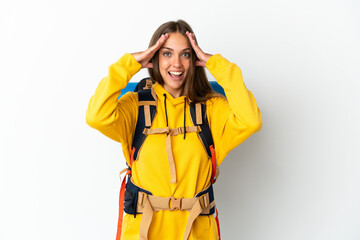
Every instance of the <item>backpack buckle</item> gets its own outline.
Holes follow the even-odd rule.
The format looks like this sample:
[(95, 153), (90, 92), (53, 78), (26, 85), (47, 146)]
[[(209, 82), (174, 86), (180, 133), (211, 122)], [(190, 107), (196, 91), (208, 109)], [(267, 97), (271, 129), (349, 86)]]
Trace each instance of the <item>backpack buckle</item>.
[(143, 192), (139, 191), (138, 194), (138, 204), (143, 207), (145, 206), (145, 199), (147, 196), (147, 194)]
[(169, 209), (170, 211), (177, 210), (181, 210), (181, 202), (183, 198), (182, 197), (180, 198), (176, 198), (172, 196), (167, 199), (169, 200), (168, 203)]
[(209, 202), (209, 194), (207, 193), (202, 195), (199, 197), (200, 204), (203, 209), (207, 208), (208, 207), (210, 203)]

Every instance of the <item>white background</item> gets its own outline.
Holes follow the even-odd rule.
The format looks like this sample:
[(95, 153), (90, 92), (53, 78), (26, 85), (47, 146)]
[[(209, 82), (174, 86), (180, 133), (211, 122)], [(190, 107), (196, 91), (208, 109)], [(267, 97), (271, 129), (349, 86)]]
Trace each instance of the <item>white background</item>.
[[(357, 0), (249, 1), (116, 1), (44, 0), (20, 1), (1, 0), (0, 5), (0, 174), (0, 240), (115, 239), (118, 212), (119, 172), (124, 166), (121, 146), (85, 124), (85, 113), (88, 102), (101, 78), (107, 75), (108, 66), (125, 53), (145, 50), (153, 32), (164, 22), (182, 18), (191, 24), (202, 49), (210, 53), (219, 53), (241, 67), (246, 85), (254, 93), (261, 111), (264, 124), (262, 130), (231, 152), (222, 165), (220, 178), (215, 186), (217, 205), (219, 209), (223, 240), (360, 240), (360, 156), (359, 152), (360, 54), (360, 4)], [(138, 80), (148, 72), (143, 70), (133, 78)]]

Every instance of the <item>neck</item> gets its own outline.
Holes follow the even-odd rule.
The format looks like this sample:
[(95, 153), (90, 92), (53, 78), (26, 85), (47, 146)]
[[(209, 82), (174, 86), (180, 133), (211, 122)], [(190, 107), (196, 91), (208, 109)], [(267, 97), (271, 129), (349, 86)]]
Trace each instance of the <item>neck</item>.
[(163, 86), (166, 91), (174, 98), (178, 98), (178, 97), (182, 96), (183, 89), (173, 90), (175, 89), (169, 89), (165, 86)]

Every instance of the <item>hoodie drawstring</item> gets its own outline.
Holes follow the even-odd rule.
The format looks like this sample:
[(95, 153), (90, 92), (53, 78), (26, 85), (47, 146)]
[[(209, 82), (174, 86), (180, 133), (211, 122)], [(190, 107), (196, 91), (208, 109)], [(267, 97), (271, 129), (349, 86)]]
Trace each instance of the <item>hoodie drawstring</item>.
[(184, 97), (184, 140), (186, 137), (186, 97)]
[(165, 112), (166, 117), (166, 121), (167, 127), (169, 126), (168, 123), (168, 118), (167, 109), (166, 100), (167, 96), (165, 93), (163, 94), (164, 98)]

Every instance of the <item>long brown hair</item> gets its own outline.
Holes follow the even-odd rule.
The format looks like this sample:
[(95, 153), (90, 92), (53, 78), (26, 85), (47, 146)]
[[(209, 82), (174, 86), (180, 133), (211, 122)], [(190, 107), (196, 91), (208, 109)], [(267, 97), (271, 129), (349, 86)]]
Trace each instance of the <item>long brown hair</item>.
[[(177, 21), (170, 21), (163, 24), (155, 31), (152, 37), (150, 42), (149, 47), (153, 46), (161, 36), (162, 34), (171, 33), (179, 33), (185, 36), (191, 49), (191, 62), (189, 70), (184, 82), (183, 90), (182, 95), (184, 95), (191, 101), (196, 102), (204, 102), (209, 99), (216, 96), (222, 96), (214, 91), (211, 86), (208, 80), (205, 72), (204, 67), (199, 66), (195, 66), (197, 58), (196, 54), (192, 48), (188, 38), (185, 31), (193, 32), (191, 28), (188, 23), (183, 20), (179, 20)], [(159, 52), (158, 50), (152, 59), (153, 67), (148, 69), (150, 76), (152, 80), (157, 82), (163, 86), (164, 82), (161, 76), (159, 68)]]

